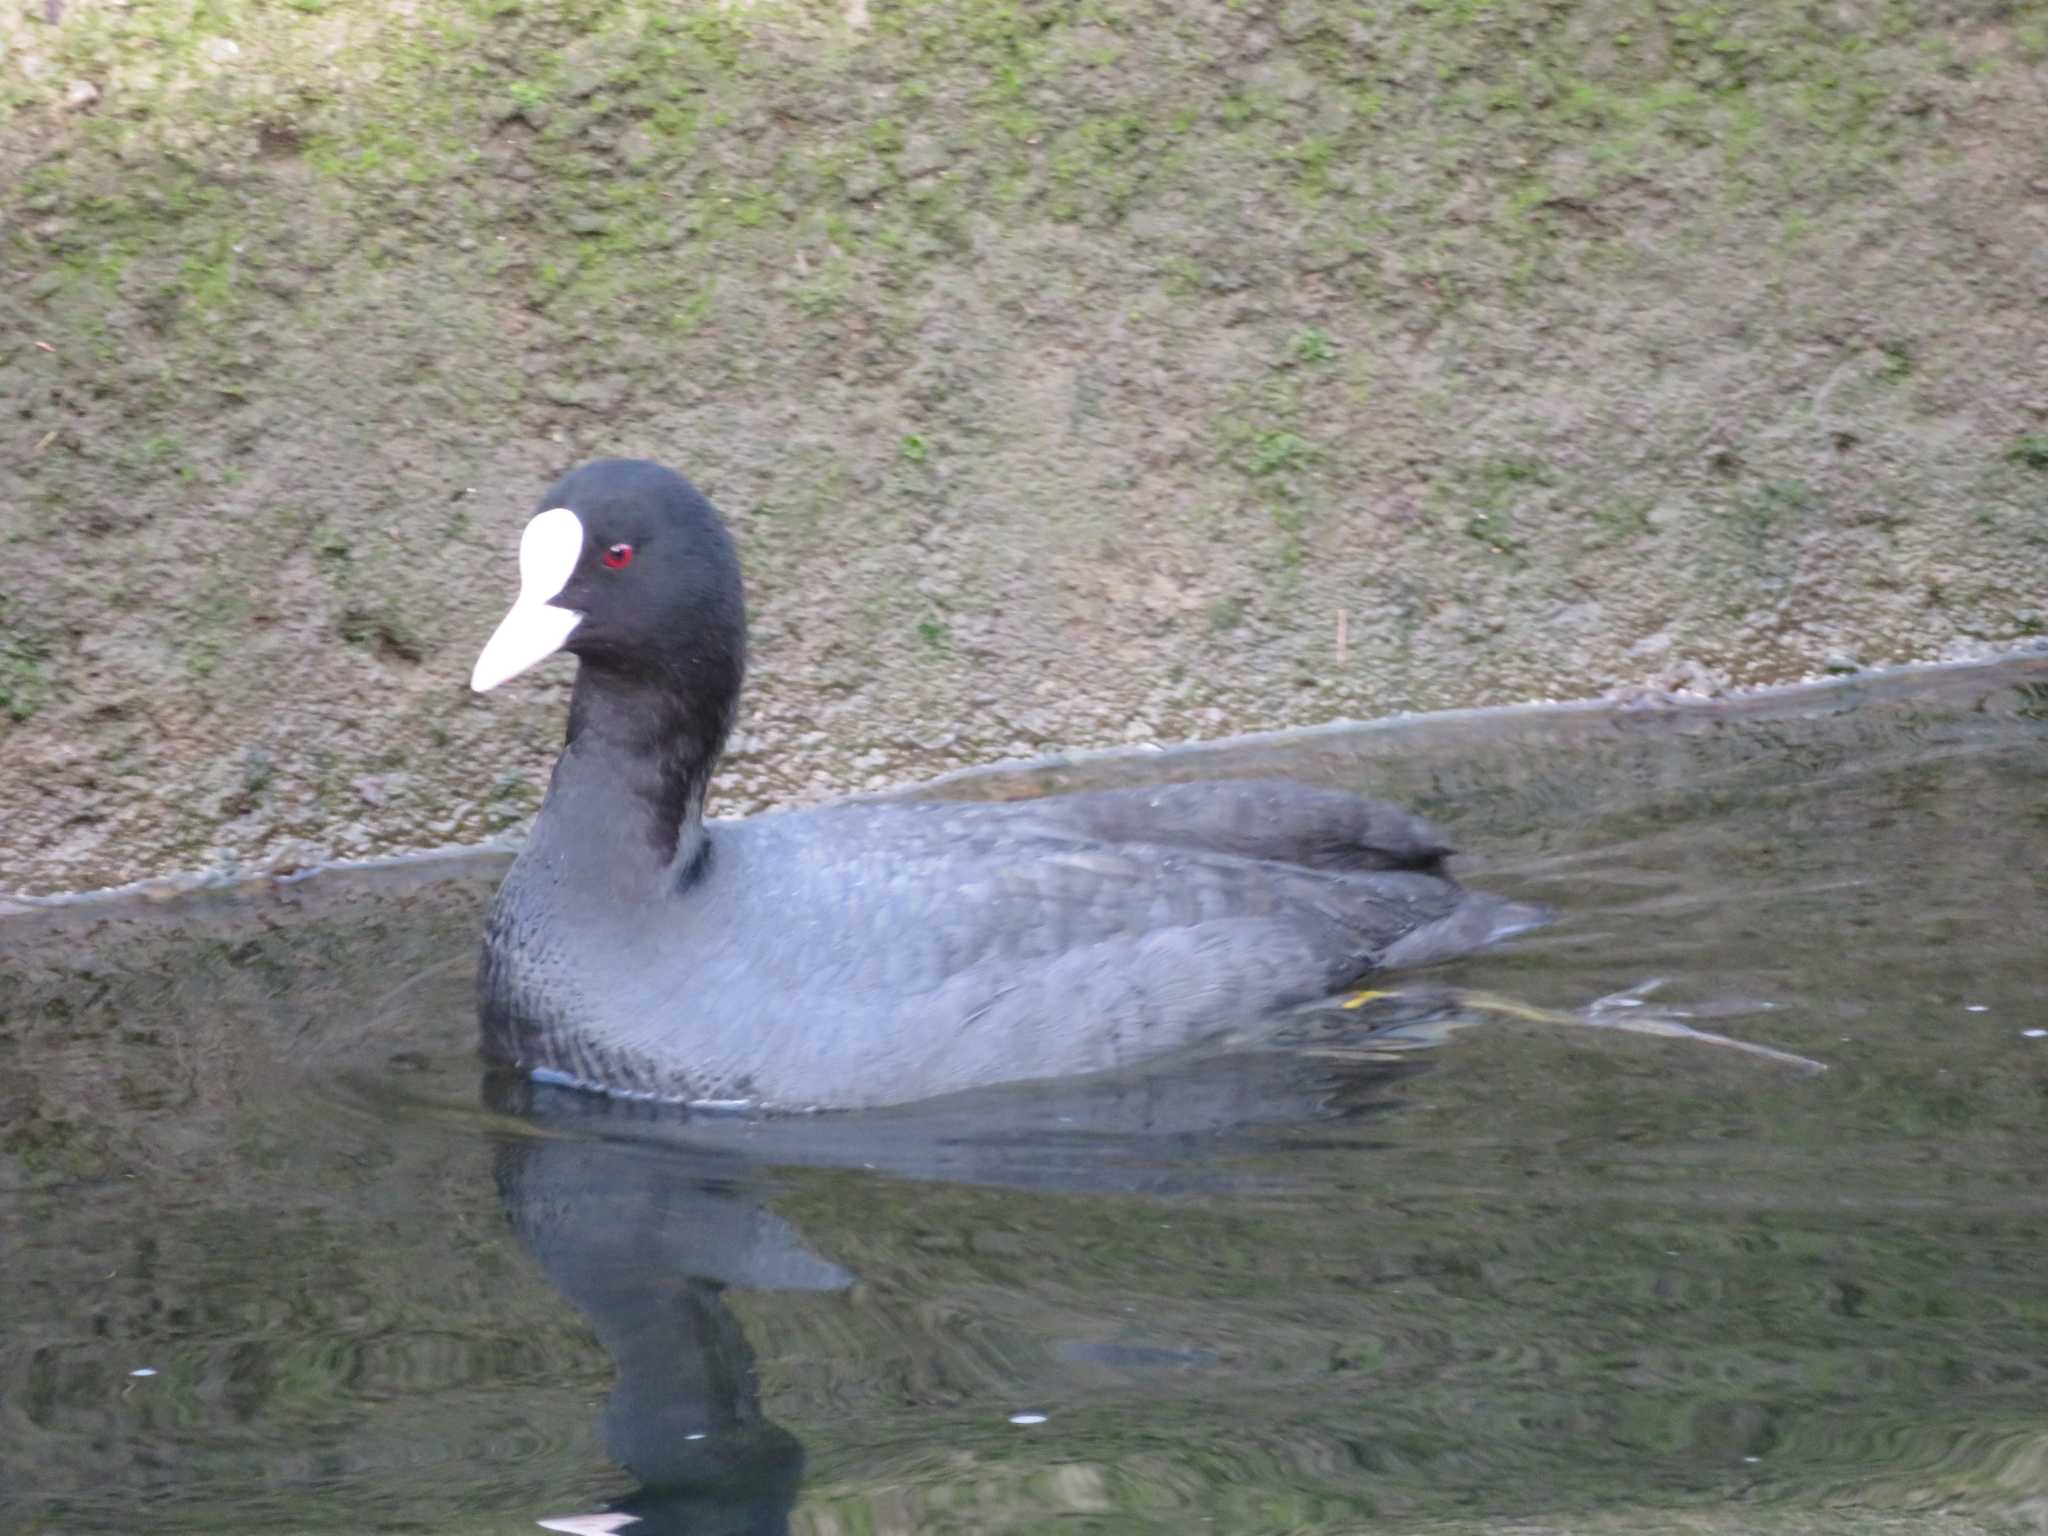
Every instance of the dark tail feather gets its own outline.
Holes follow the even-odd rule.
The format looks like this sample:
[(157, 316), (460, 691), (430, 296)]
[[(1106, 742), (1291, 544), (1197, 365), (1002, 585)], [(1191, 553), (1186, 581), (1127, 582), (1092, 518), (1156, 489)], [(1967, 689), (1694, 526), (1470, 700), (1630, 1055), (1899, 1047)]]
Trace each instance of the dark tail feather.
[(1420, 966), (1468, 953), (1546, 924), (1553, 919), (1549, 909), (1529, 903), (1511, 901), (1480, 892), (1467, 892), (1453, 911), (1446, 916), (1415, 928), (1394, 942), (1379, 956), (1378, 965), (1384, 968)]

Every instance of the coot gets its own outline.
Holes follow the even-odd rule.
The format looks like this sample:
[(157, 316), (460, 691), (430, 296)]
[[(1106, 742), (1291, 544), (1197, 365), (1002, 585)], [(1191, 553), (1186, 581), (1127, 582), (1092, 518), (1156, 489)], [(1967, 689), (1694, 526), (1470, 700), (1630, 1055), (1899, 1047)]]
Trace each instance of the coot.
[(1114, 790), (1008, 804), (856, 803), (707, 823), (705, 791), (733, 722), (745, 664), (746, 620), (739, 561), (719, 514), (684, 478), (650, 461), (604, 460), (578, 467), (547, 492), (520, 540), (520, 593), (477, 661), (471, 685), (489, 690), (561, 649), (578, 658), (564, 747), (530, 839), (494, 899), (478, 979), (485, 1051), (548, 1081), (669, 1100), (775, 1109), (859, 1108), (917, 1100), (997, 1083), (1105, 1071), (1333, 993), (1380, 967), (1420, 963), (1470, 949), (1540, 921), (1534, 909), (1463, 889), (1442, 870), (1448, 849), (1425, 822), (1394, 806), (1282, 780), (1229, 781)]

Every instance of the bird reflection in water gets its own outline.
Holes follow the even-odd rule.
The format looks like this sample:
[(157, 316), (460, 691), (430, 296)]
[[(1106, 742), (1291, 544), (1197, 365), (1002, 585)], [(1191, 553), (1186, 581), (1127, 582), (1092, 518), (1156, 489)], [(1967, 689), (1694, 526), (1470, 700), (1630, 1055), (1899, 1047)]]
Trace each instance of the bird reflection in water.
[[(856, 1277), (818, 1252), (768, 1204), (773, 1169), (803, 1166), (872, 1170), (883, 1177), (1077, 1193), (1227, 1194), (1256, 1178), (1232, 1151), (1328, 1143), (1275, 1130), (1352, 1122), (1399, 1105), (1393, 1086), (1428, 1066), (1419, 1047), (1459, 1020), (1455, 994), (1443, 993), (1423, 1003), (1390, 997), (1364, 1009), (1330, 1006), (1297, 1014), (1281, 1032), (1284, 1047), (1203, 1051), (1132, 1073), (973, 1093), (898, 1110), (761, 1119), (698, 1113), (542, 1084), (496, 1069), (484, 1077), (485, 1106), (514, 1119), (495, 1149), (498, 1192), (512, 1228), (555, 1288), (588, 1319), (618, 1373), (602, 1417), (606, 1450), (640, 1485), (600, 1510), (540, 1519), (542, 1528), (588, 1536), (786, 1532), (805, 1465), (802, 1445), (763, 1413), (752, 1351), (724, 1297), (727, 1291), (837, 1291)], [(1363, 1155), (1373, 1143), (1346, 1137)]]

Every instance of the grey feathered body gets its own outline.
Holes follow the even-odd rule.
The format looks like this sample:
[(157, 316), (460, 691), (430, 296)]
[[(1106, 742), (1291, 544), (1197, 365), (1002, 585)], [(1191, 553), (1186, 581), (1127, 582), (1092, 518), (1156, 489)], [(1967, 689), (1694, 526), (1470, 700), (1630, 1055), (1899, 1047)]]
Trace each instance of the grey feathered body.
[(707, 824), (671, 856), (655, 858), (606, 818), (602, 762), (579, 778), (572, 744), (531, 842), (506, 880), (493, 911), (480, 980), (486, 1049), (500, 1058), (595, 1086), (685, 1101), (741, 1101), (767, 1108), (868, 1107), (1016, 1080), (1113, 1069), (1338, 990), (1381, 964), (1415, 964), (1472, 948), (1536, 921), (1534, 911), (1463, 889), (1441, 872), (1446, 850), (1426, 823), (1393, 806), (1284, 781), (1189, 784), (1001, 804), (922, 802), (852, 804)]

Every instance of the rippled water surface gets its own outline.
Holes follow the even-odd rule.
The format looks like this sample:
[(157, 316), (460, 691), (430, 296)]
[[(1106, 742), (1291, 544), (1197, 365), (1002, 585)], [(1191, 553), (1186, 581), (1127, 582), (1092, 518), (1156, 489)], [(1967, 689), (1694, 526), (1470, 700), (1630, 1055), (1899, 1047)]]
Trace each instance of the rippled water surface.
[[(1006, 794), (1146, 775), (1282, 772), (1410, 799), (1453, 831), (1473, 881), (1554, 904), (1558, 923), (1497, 953), (1392, 983), (1403, 995), (1311, 1015), (1139, 1076), (862, 1118), (685, 1121), (485, 1078), (475, 1058), (468, 986), (479, 912), (502, 866), (485, 858), (0, 917), (0, 1530), (517, 1532), (576, 1515), (586, 1530), (863, 1532), (1064, 1529), (1251, 1532), (1547, 1525), (1612, 1529), (2038, 1529), (2048, 1487), (2048, 657), (1689, 709), (1471, 715), (966, 783), (957, 792)], [(1583, 1025), (1665, 1019), (1819, 1059), (1821, 1075), (1703, 1041)]]

